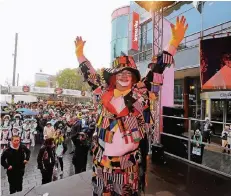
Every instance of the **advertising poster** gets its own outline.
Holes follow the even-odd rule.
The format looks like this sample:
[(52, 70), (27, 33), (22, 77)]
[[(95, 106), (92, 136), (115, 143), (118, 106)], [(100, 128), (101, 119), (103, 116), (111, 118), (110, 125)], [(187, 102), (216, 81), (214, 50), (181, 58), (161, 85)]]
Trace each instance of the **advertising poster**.
[(201, 81), (201, 85), (203, 90), (213, 90), (215, 89), (220, 90), (224, 90), (231, 89), (231, 36), (227, 37), (202, 40), (200, 44), (200, 67)]

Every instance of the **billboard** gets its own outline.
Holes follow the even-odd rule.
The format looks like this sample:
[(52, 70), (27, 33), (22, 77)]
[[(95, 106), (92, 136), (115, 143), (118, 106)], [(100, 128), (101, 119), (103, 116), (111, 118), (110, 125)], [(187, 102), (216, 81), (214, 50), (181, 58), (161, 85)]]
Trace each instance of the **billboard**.
[(138, 51), (139, 49), (138, 38), (139, 40), (139, 23), (140, 17), (139, 19), (139, 14), (135, 12), (133, 12), (132, 23), (132, 40), (131, 49), (136, 50)]
[(201, 82), (201, 86), (203, 90), (225, 89), (231, 89), (231, 36), (227, 37), (226, 37), (211, 39), (202, 40), (200, 44), (200, 66)]

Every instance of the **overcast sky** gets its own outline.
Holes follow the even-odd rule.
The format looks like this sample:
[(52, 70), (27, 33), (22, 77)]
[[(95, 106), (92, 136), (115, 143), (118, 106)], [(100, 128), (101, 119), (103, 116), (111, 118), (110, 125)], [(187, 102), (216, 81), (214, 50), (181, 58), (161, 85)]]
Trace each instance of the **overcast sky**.
[(17, 67), (16, 73), (20, 74), (19, 85), (30, 84), (34, 82), (34, 74), (41, 69), (44, 73), (53, 74), (64, 68), (74, 68), (78, 65), (75, 55), (74, 40), (77, 35), (82, 35), (87, 42), (85, 48), (85, 54), (96, 68), (103, 67), (109, 67), (110, 59), (111, 19), (112, 12), (118, 7), (128, 5), (130, 1), (122, 0), (97, 0), (99, 1), (89, 0), (0, 0), (0, 84), (4, 85), (6, 80), (12, 82), (13, 68), (13, 58), (15, 33), (19, 32)]

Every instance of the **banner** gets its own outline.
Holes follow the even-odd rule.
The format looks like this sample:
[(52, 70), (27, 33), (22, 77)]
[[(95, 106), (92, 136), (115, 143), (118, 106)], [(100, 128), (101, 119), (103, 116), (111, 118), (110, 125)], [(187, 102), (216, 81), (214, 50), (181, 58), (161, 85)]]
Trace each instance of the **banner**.
[(203, 90), (224, 89), (231, 89), (231, 36), (227, 37), (225, 37), (212, 39), (202, 40), (200, 44), (200, 67), (201, 81), (201, 85)]
[(133, 12), (132, 23), (132, 40), (131, 49), (136, 50), (138, 51), (139, 49), (138, 39), (139, 39), (139, 14), (135, 12)]

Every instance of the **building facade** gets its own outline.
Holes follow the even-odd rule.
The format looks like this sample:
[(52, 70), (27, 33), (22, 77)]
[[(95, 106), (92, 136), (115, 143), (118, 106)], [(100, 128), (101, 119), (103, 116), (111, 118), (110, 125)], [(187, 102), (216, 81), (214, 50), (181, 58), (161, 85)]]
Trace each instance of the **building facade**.
[(41, 72), (39, 73), (35, 73), (35, 86), (37, 83), (39, 87), (40, 85), (40, 84), (44, 87), (48, 87), (52, 88), (57, 86), (56, 85), (55, 76), (47, 74)]
[(127, 55), (128, 49), (128, 36), (129, 14), (130, 6), (123, 6), (113, 11), (112, 16), (112, 23), (111, 21), (112, 26), (111, 43), (111, 63), (115, 57), (116, 59), (116, 57), (124, 54)]
[[(179, 47), (175, 59), (174, 90), (174, 104), (175, 106), (184, 108), (185, 113), (185, 117), (190, 117), (203, 118), (208, 117), (212, 120), (227, 123), (231, 123), (231, 97), (226, 99), (218, 99), (215, 97), (209, 97), (209, 93), (201, 90), (200, 71), (200, 47), (199, 47), (202, 28), (203, 30), (203, 39), (210, 39), (214, 37), (208, 35), (229, 32), (231, 31), (231, 2), (205, 2), (201, 14), (195, 7), (192, 1), (188, 1), (186, 2), (177, 2), (173, 5), (164, 11), (164, 22), (170, 22), (175, 23), (177, 16), (185, 16), (189, 25), (186, 35)], [(132, 36), (133, 26), (129, 25), (128, 34), (128, 54), (133, 56), (142, 75), (144, 74), (148, 64), (152, 57), (153, 29), (151, 14), (137, 4), (133, 1), (130, 2), (129, 17), (129, 24), (133, 22), (133, 13), (135, 12), (139, 14), (139, 29), (138, 44), (139, 46), (137, 50), (132, 49)], [(219, 125), (219, 132), (221, 131), (223, 125)], [(226, 36), (228, 35), (216, 35), (216, 37)], [(164, 37), (168, 32), (163, 31)]]

